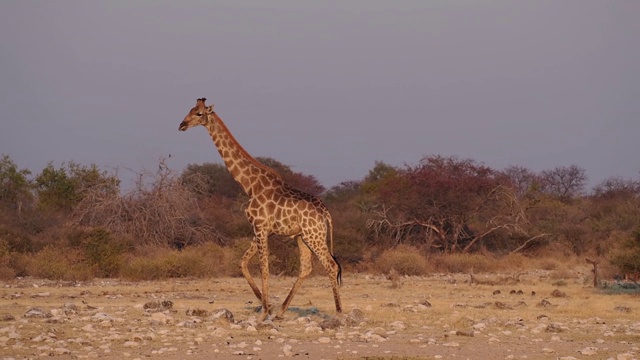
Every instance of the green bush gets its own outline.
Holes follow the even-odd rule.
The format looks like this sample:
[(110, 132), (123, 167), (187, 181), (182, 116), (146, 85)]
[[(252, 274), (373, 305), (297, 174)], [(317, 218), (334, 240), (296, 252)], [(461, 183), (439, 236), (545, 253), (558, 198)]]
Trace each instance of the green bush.
[(640, 272), (640, 226), (623, 243), (621, 248), (611, 259), (612, 264), (616, 266), (624, 273), (636, 273)]
[(93, 269), (95, 276), (100, 277), (110, 277), (118, 275), (123, 259), (121, 255), (133, 248), (131, 242), (125, 238), (114, 238), (107, 230), (100, 228), (87, 230), (76, 230), (71, 232), (67, 238), (70, 246), (82, 250), (87, 262)]

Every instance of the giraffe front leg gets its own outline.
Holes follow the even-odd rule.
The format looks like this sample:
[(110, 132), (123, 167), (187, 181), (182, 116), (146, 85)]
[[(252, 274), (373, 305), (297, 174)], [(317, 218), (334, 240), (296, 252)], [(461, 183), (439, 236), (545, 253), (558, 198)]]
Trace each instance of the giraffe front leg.
[(249, 270), (248, 265), (251, 259), (255, 255), (258, 250), (257, 243), (257, 239), (254, 237), (253, 241), (252, 241), (248, 250), (244, 254), (241, 261), (241, 270), (243, 275), (249, 284), (256, 297), (262, 302), (262, 297), (261, 293), (256, 284)]
[(310, 274), (312, 270), (312, 252), (303, 241), (301, 236), (298, 236), (297, 239), (298, 244), (300, 253), (300, 274), (282, 305), (281, 309), (276, 318), (281, 318), (286, 311), (290, 304), (295, 294), (304, 281)]

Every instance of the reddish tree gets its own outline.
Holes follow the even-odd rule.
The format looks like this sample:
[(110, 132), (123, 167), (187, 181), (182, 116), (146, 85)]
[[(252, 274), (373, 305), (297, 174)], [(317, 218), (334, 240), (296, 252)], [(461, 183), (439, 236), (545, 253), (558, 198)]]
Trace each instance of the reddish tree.
[(543, 192), (556, 197), (562, 201), (567, 202), (576, 197), (580, 196), (583, 192), (588, 179), (585, 169), (574, 164), (569, 166), (560, 166), (550, 170), (543, 171), (540, 176), (541, 180), (542, 190)]
[(325, 190), (324, 186), (317, 180), (315, 176), (293, 171), (290, 167), (272, 158), (259, 157), (256, 159), (263, 164), (273, 169), (280, 174), (285, 182), (294, 188), (302, 191), (311, 195), (317, 196), (324, 192)]
[(468, 159), (462, 160), (455, 157), (430, 156), (422, 159), (416, 167), (409, 166), (399, 172), (394, 176), (386, 177), (385, 182), (378, 190), (378, 197), (381, 204), (377, 217), (369, 222), (369, 227), (379, 234), (384, 232), (393, 237), (396, 243), (412, 237), (419, 236), (430, 246), (437, 247), (447, 252), (467, 251), (480, 240), (490, 234), (500, 230), (513, 231), (521, 231), (520, 224), (527, 223), (524, 213), (505, 175), (488, 167)]

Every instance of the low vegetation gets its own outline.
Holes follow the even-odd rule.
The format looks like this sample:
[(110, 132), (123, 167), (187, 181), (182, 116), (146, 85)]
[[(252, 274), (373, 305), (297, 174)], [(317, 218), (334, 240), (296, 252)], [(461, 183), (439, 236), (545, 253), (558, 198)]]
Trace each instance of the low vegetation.
[[(377, 162), (364, 179), (344, 182), (327, 190), (312, 176), (299, 173), (273, 159), (259, 158), (262, 162), (279, 171), (288, 183), (323, 199), (333, 214), (336, 256), (346, 271), (365, 271), (385, 274), (420, 275), (436, 272), (468, 274), (536, 268), (561, 273), (573, 265), (585, 263), (585, 258), (598, 259), (602, 279), (618, 276), (637, 279), (640, 268), (640, 180), (611, 177), (588, 191), (586, 171), (575, 165), (555, 168), (537, 173), (516, 165), (498, 171), (472, 160), (429, 155), (414, 166), (396, 167)], [(0, 157), (0, 280), (28, 276), (65, 280), (116, 277), (133, 280), (148, 280), (169, 278), (240, 276), (239, 260), (251, 241), (252, 231), (241, 209), (247, 199), (222, 164), (190, 164), (181, 174), (171, 170), (165, 160), (161, 160), (157, 172), (141, 172), (129, 190), (123, 190), (117, 175), (103, 171), (94, 165), (86, 166), (71, 162), (56, 167), (52, 162), (37, 175), (20, 168), (8, 155)], [(299, 268), (297, 244), (287, 238), (273, 237), (270, 242), (271, 268), (273, 275), (295, 275)], [(314, 271), (323, 272), (316, 262)], [(254, 260), (253, 271), (258, 271)]]

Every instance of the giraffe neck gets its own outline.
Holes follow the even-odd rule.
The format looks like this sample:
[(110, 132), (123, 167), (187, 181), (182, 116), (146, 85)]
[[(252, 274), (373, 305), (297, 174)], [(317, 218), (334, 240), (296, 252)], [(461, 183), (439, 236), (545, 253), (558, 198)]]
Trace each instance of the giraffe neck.
[(217, 114), (214, 111), (211, 115), (210, 121), (205, 125), (227, 168), (233, 177), (240, 185), (246, 194), (253, 196), (262, 192), (265, 188), (280, 185), (282, 185), (282, 180), (279, 174), (272, 169), (262, 164), (252, 157), (237, 141)]

